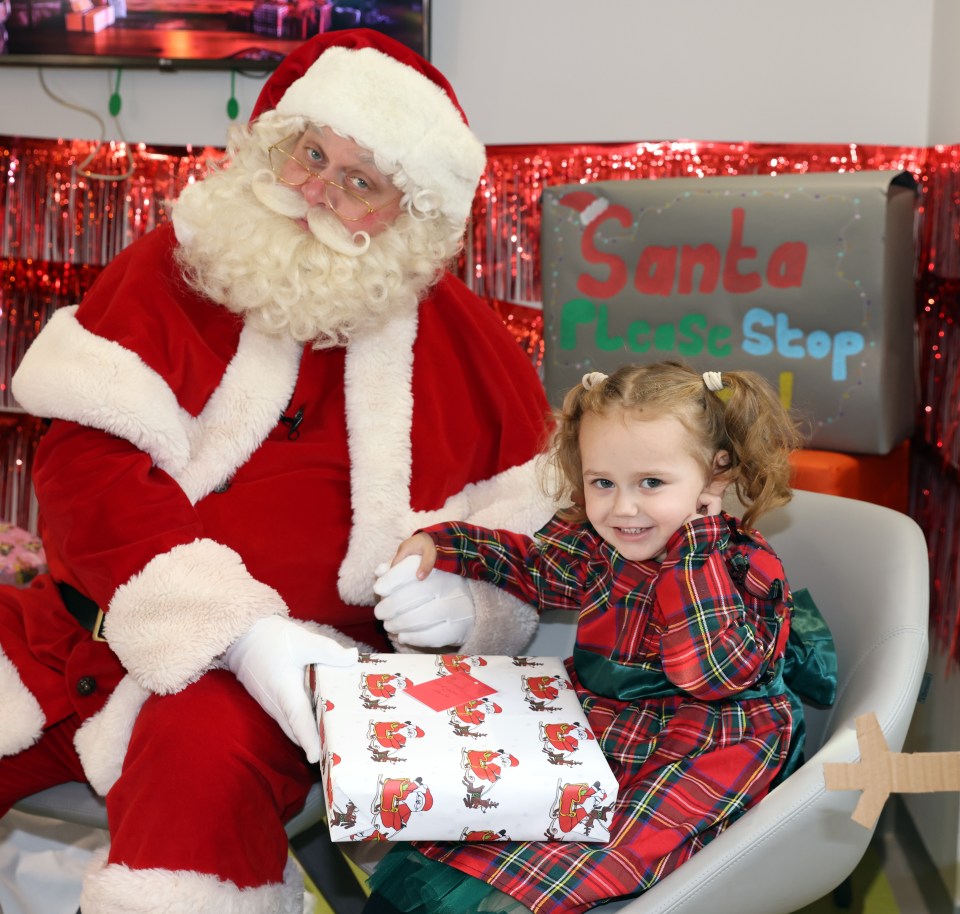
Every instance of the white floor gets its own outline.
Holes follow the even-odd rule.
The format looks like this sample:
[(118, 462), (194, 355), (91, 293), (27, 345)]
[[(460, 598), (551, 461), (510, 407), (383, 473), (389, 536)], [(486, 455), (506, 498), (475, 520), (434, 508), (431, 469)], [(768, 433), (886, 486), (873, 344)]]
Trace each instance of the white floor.
[(77, 914), (81, 880), (95, 853), (107, 845), (107, 832), (37, 817), (14, 811), (0, 820), (0, 914)]

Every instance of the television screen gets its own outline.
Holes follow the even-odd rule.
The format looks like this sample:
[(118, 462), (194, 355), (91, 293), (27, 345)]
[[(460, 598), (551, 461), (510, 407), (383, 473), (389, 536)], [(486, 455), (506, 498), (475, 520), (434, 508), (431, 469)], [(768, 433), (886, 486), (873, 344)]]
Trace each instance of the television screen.
[(343, 6), (327, 0), (149, 0), (0, 0), (0, 64), (74, 66), (270, 70), (302, 41), (320, 32), (357, 27), (372, 28), (387, 34), (429, 58), (428, 0), (343, 0)]

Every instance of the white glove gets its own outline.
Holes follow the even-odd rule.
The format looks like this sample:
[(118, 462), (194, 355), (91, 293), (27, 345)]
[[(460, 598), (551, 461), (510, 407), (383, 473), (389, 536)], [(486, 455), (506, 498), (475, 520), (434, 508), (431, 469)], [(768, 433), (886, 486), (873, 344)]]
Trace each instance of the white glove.
[(308, 664), (319, 663), (335, 666), (349, 666), (358, 662), (357, 648), (345, 648), (329, 638), (312, 631), (285, 616), (273, 615), (259, 620), (223, 653), (226, 664), (251, 695), (280, 726), (288, 737), (302, 747), (310, 763), (319, 762), (320, 748), (318, 726), (304, 683), (304, 670)]
[(384, 627), (398, 643), (416, 647), (431, 648), (462, 644), (471, 632), (475, 617), (475, 608), (466, 580), (458, 575), (433, 569), (424, 580), (417, 580), (416, 572), (420, 562), (420, 555), (410, 555), (392, 567), (381, 565), (375, 570), (378, 577), (373, 590), (383, 598), (376, 605), (374, 611), (376, 618), (384, 622)]

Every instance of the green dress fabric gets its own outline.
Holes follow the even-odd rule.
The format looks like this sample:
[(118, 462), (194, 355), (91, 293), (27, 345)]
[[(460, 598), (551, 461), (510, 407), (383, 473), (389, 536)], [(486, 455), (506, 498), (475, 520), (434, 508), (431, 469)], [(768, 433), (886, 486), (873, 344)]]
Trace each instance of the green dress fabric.
[(803, 702), (822, 707), (831, 707), (835, 700), (838, 683), (838, 671), (836, 649), (829, 627), (807, 589), (793, 590), (794, 607), (791, 616), (791, 632), (784, 658), (783, 679), (793, 711), (793, 729), (788, 757), (778, 777), (779, 783), (804, 763), (805, 731)]
[(379, 864), (369, 880), (371, 890), (388, 898), (391, 904), (406, 914), (530, 914), (529, 909), (521, 903), (484, 882), (455, 868), (423, 856), (410, 845), (398, 844)]

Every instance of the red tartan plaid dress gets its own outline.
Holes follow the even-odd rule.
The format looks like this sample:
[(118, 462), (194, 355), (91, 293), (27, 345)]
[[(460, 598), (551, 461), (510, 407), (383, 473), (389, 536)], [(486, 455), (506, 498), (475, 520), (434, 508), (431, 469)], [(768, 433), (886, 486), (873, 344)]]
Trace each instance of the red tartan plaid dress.
[(563, 608), (580, 612), (576, 645), (568, 668), (590, 724), (621, 785), (607, 844), (518, 842), (474, 844), (431, 843), (415, 845), (420, 852), (491, 884), (537, 913), (585, 910), (603, 899), (639, 894), (703, 847), (767, 792), (787, 755), (792, 716), (781, 678), (792, 600), (780, 561), (764, 539), (727, 514), (696, 519), (671, 537), (664, 562), (627, 562), (588, 525), (553, 519), (533, 539), (504, 531), (492, 531), (457, 523), (427, 528), (439, 548), (437, 568), (488, 581), (541, 608)]

